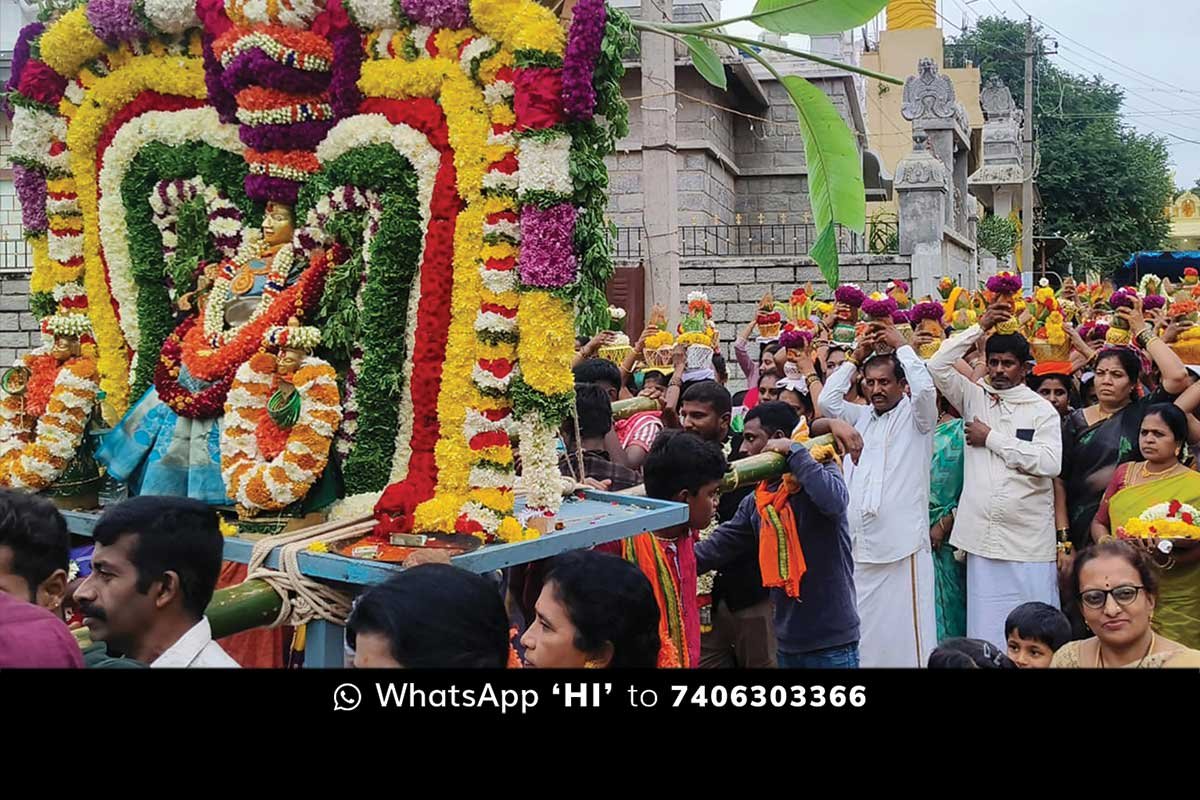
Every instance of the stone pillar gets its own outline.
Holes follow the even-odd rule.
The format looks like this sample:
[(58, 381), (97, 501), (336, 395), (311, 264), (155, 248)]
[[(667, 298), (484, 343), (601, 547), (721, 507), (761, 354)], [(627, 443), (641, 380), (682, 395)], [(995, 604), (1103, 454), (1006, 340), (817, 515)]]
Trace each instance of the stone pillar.
[[(913, 297), (936, 293), (936, 285), (944, 273), (943, 234), (948, 209), (952, 208), (950, 174), (941, 160), (934, 154), (927, 133), (918, 129), (913, 134), (914, 150), (897, 164), (894, 188), (898, 205), (899, 231), (899, 252), (912, 258)], [(955, 276), (961, 283), (967, 276)]]
[[(647, 316), (654, 305), (663, 305), (672, 319), (680, 313), (679, 237), (677, 188), (676, 123), (674, 40), (652, 32), (642, 32), (641, 37), (641, 67), (642, 155), (643, 218), (648, 248), (646, 277), (645, 308)], [(669, 21), (670, 4), (661, 4), (654, 0), (641, 0), (641, 19), (648, 21)]]
[(907, 79), (905, 84), (901, 111), (903, 116), (912, 122), (914, 131), (921, 129), (927, 134), (934, 154), (941, 162), (951, 183), (950, 201), (944, 210), (945, 225), (966, 237), (967, 233), (968, 180), (967, 160), (970, 150), (970, 128), (965, 109), (956, 99), (954, 87), (948, 76), (939, 73), (937, 64), (930, 58), (922, 58), (918, 63), (918, 74)]

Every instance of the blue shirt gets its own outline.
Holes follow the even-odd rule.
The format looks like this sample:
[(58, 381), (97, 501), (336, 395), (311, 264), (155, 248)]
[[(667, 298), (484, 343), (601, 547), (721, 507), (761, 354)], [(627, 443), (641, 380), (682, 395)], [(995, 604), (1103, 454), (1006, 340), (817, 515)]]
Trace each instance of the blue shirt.
[[(821, 465), (813, 459), (806, 448), (795, 444), (788, 457), (788, 467), (802, 487), (790, 500), (807, 569), (801, 579), (799, 598), (789, 598), (783, 589), (771, 589), (779, 651), (789, 653), (802, 653), (855, 643), (859, 640), (859, 621), (853, 577), (853, 563), (847, 516), (848, 492), (839, 467), (832, 463)], [(721, 568), (747, 553), (757, 553), (760, 521), (753, 492), (743, 500), (732, 518), (695, 546), (698, 574)]]

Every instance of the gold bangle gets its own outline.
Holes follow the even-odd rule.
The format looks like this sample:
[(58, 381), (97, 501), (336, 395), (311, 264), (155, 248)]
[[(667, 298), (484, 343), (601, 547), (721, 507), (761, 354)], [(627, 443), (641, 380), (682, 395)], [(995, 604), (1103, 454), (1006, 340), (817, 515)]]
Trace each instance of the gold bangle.
[(851, 354), (847, 354), (846, 358), (843, 360), (847, 363), (849, 363), (857, 367), (860, 365), (858, 360)]

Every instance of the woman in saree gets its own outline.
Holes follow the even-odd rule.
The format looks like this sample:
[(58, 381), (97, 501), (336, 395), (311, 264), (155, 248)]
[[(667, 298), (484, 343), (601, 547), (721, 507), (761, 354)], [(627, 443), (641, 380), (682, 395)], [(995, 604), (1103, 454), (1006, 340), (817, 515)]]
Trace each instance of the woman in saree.
[(939, 642), (952, 637), (966, 636), (966, 563), (956, 558), (956, 550), (949, 541), (963, 484), (964, 442), (963, 421), (939, 393), (938, 397), (939, 419), (934, 435), (929, 500), (930, 522), (930, 538), (935, 571), (935, 606), (937, 638)]
[(1074, 549), (1082, 548), (1091, 542), (1091, 525), (1101, 498), (1118, 464), (1141, 459), (1137, 436), (1147, 406), (1183, 393), (1189, 383), (1187, 371), (1181, 360), (1165, 342), (1149, 333), (1139, 302), (1134, 308), (1120, 308), (1116, 311), (1126, 320), (1161, 373), (1161, 392), (1139, 397), (1136, 389), (1142, 374), (1142, 363), (1136, 350), (1125, 347), (1104, 349), (1097, 357), (1095, 372), (1097, 403), (1071, 413), (1063, 422), (1063, 462), (1060, 477), (1067, 506), (1059, 509), (1057, 524), (1061, 540), (1067, 530)]
[(1094, 519), (1092, 534), (1097, 541), (1111, 533), (1145, 550), (1146, 554), (1161, 570), (1159, 593), (1152, 624), (1156, 633), (1190, 648), (1200, 649), (1200, 538), (1186, 538), (1200, 536), (1200, 517), (1193, 522), (1190, 515), (1200, 506), (1200, 474), (1185, 467), (1180, 460), (1187, 436), (1188, 425), (1185, 413), (1175, 404), (1158, 404), (1150, 407), (1143, 416), (1138, 443), (1144, 460), (1119, 465)]

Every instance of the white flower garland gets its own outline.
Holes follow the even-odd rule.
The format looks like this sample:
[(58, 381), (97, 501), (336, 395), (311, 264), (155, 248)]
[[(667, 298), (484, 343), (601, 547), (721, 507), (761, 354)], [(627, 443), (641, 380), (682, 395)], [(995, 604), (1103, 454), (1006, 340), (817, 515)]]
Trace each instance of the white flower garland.
[(522, 483), (526, 490), (525, 505), (527, 509), (540, 511), (547, 514), (557, 513), (562, 503), (562, 478), (558, 468), (557, 443), (557, 432), (534, 412), (519, 416), (516, 423), (522, 467)]
[(90, 318), (85, 313), (72, 313), (70, 314), (56, 314), (49, 317), (45, 323), (47, 329), (56, 336), (68, 336), (79, 337), (92, 332)]
[(521, 139), (519, 146), (519, 158), (520, 192), (524, 194), (531, 191), (549, 192), (568, 197), (572, 194), (573, 190), (569, 164), (571, 140), (567, 134), (561, 133), (547, 139), (527, 137)]
[(402, 18), (395, 12), (392, 0), (344, 0), (344, 4), (351, 18), (359, 28), (366, 31), (392, 29), (399, 28), (402, 24)]
[(502, 236), (514, 243), (520, 242), (520, 229), (518, 223), (510, 220), (501, 219), (494, 223), (489, 223), (485, 222), (483, 230), (485, 236)]
[[(342, 415), (341, 402), (326, 403), (314, 395), (317, 388), (332, 389), (336, 398), (336, 373), (327, 362), (311, 356), (304, 359), (296, 373), (295, 391), (300, 395), (301, 406), (298, 420), (289, 433), (288, 442), (280, 453), (267, 463), (261, 459), (255, 432), (271, 395), (272, 374), (255, 370), (255, 359), (246, 362), (238, 369), (226, 402), (224, 424), (220, 438), (222, 475), (230, 495), (242, 508), (253, 511), (279, 510), (302, 498), (320, 477), (326, 467), (331, 442)], [(256, 482), (261, 482), (266, 488), (269, 497), (256, 496)], [(314, 448), (304, 443), (305, 437), (319, 443)]]
[(407, 479), (412, 456), (411, 441), (415, 416), (414, 402), (412, 395), (413, 356), (416, 346), (416, 331), (420, 297), (421, 275), (422, 271), (419, 267), (413, 278), (413, 286), (410, 292), (406, 321), (406, 356), (403, 367), (403, 380), (400, 401), (398, 405), (398, 423), (391, 469), (389, 479), (392, 484)]
[(474, 62), (485, 57), (496, 50), (497, 44), (494, 40), (486, 36), (480, 36), (473, 39), (463, 48), (460, 58), (460, 66), (467, 77), (472, 77), (472, 69)]
[(499, 192), (515, 192), (519, 186), (520, 178), (520, 170), (510, 173), (506, 173), (495, 170), (485, 173), (483, 178), (482, 185), (484, 189)]
[(489, 371), (483, 368), (476, 362), (472, 369), (472, 379), (479, 388), (489, 390), (507, 392), (513, 378), (519, 374), (519, 369), (516, 365), (504, 378), (498, 377)]
[(1182, 519), (1182, 515), (1186, 513), (1194, 517), (1197, 525), (1200, 525), (1200, 510), (1188, 504), (1181, 504), (1175, 515), (1170, 514), (1170, 502), (1152, 505), (1138, 517), (1143, 521), (1148, 522), (1170, 519)]
[(60, 262), (66, 262), (83, 256), (83, 235), (81, 231), (55, 231), (52, 226), (48, 232), (48, 254), (51, 259)]
[(240, 54), (252, 49), (259, 49), (274, 60), (303, 71), (322, 72), (329, 72), (333, 66), (329, 60), (316, 56), (296, 52), (287, 48), (269, 34), (261, 32), (252, 32), (240, 38), (229, 46), (220, 57), (222, 66), (227, 66)]
[(66, 137), (66, 119), (49, 112), (18, 105), (14, 110), (10, 139), (12, 157), (32, 160), (50, 169), (65, 171), (69, 169), (68, 155), (65, 150), (57, 155), (51, 155), (50, 148), (57, 141), (64, 141)]
[(266, 0), (224, 0), (227, 12), (231, 18), (240, 13), (249, 22), (256, 25), (276, 23), (292, 28), (303, 29), (324, 9), (325, 3), (321, 0), (279, 0), (273, 3)]
[(490, 312), (478, 311), (474, 326), (476, 331), (485, 332), (508, 333), (516, 330), (516, 319), (505, 317), (494, 312)]
[(179, 34), (191, 28), (199, 27), (200, 23), (195, 12), (195, 0), (136, 0), (136, 5), (149, 20), (157, 30), (170, 34)]
[[(222, 346), (235, 338), (244, 326), (252, 324), (268, 309), (285, 285), (295, 262), (293, 244), (287, 243), (280, 247), (274, 256), (267, 277), (267, 286), (250, 317), (244, 322), (232, 327), (225, 327), (225, 311), (232, 296), (231, 286), (236, 273), (227, 266), (214, 283), (205, 306), (202, 324), (207, 339), (213, 347)], [(259, 245), (254, 242), (253, 248), (247, 247), (234, 263), (241, 267), (248, 262)]]
[(46, 202), (46, 210), (48, 215), (74, 216), (81, 216), (81, 211), (76, 194), (62, 198), (53, 198), (48, 196)]
[(515, 93), (514, 84), (509, 81), (498, 81), (484, 87), (483, 91), (485, 102), (489, 105), (493, 105), (513, 98)]
[(244, 149), (238, 137), (238, 126), (221, 123), (214, 108), (205, 107), (175, 111), (152, 111), (144, 113), (126, 123), (117, 132), (105, 153), (98, 180), (99, 194), (98, 208), (100, 241), (106, 265), (111, 295), (117, 307), (117, 316), (127, 344), (135, 350), (140, 344), (140, 329), (136, 304), (138, 289), (133, 278), (124, 203), (121, 193), (121, 185), (129, 167), (137, 153), (150, 142), (159, 142), (172, 146), (194, 141), (203, 141), (224, 151), (240, 154)]
[[(482, 281), (485, 288), (494, 293), (500, 294), (517, 290), (516, 270), (497, 270), (484, 267), (480, 271)], [(477, 324), (479, 320), (477, 316)]]

